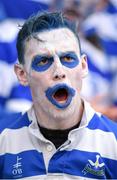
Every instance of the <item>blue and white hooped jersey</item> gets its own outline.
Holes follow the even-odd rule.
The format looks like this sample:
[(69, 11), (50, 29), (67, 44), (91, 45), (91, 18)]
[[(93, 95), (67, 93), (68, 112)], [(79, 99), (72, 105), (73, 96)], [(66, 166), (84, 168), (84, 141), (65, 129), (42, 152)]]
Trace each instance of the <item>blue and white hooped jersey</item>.
[(89, 104), (85, 102), (85, 108), (83, 116), (79, 128), (73, 130), (69, 133), (68, 140), (58, 149), (49, 141), (43, 137), (39, 130), (35, 116), (33, 108), (23, 115), (11, 123), (12, 120), (6, 119), (6, 129), (0, 122), (0, 179), (20, 179), (24, 178), (39, 179), (61, 180), (80, 179), (117, 179), (117, 125), (113, 122), (100, 114), (95, 112), (89, 105)]

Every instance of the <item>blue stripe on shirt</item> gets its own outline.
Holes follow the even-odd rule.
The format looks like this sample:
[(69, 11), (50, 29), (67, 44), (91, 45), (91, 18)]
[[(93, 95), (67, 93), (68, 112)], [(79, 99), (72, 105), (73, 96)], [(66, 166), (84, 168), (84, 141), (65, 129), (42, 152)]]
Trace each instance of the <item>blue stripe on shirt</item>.
[[(117, 166), (117, 161), (115, 160), (105, 158), (100, 156), (100, 154), (95, 152), (88, 152), (76, 150), (71, 150), (73, 151), (60, 151), (55, 154), (51, 159), (49, 164), (48, 173), (58, 173), (65, 175), (63, 174), (68, 174), (74, 176), (78, 176), (91, 178), (102, 179), (113, 179), (117, 177), (117, 170), (116, 172)], [(42, 175), (46, 175), (46, 170), (42, 153), (40, 153), (34, 150), (30, 150), (32, 151), (25, 151), (21, 153), (15, 154), (7, 154), (0, 156), (0, 178), (3, 179), (17, 179), (27, 177)], [(92, 165), (89, 161), (93, 162), (94, 164), (96, 161), (96, 156), (99, 156), (98, 163), (98, 167), (95, 166), (97, 165)], [(16, 166), (18, 170), (20, 171), (16, 170)], [(102, 167), (99, 166), (102, 164)], [(5, 162), (6, 159), (6, 164)]]
[(32, 151), (25, 151), (21, 153), (15, 154), (11, 154), (7, 153), (4, 155), (0, 156), (0, 179), (17, 179), (27, 177), (39, 175), (42, 175), (46, 174), (46, 171), (44, 162), (42, 153), (40, 153), (34, 150), (30, 150)]
[[(22, 117), (20, 113), (15, 115), (13, 114), (10, 115), (12, 116), (7, 116), (3, 119), (4, 121), (4, 123), (1, 123), (0, 121), (0, 132), (2, 132), (5, 128), (14, 129), (18, 129), (23, 127), (26, 126), (28, 127), (30, 125), (31, 121), (29, 121), (27, 113), (25, 113)], [(16, 115), (16, 119), (15, 117)]]
[[(51, 173), (59, 173), (72, 175), (77, 176), (92, 178), (100, 179), (104, 179), (117, 178), (117, 170), (116, 172), (117, 166), (117, 161), (114, 160), (101, 157), (99, 153), (93, 152), (88, 152), (76, 150), (71, 150), (73, 151), (62, 151), (55, 154), (50, 161), (49, 166), (48, 172)], [(105, 163), (105, 166), (101, 167), (96, 167), (91, 165), (88, 160), (90, 160), (95, 163), (96, 161), (96, 156), (99, 155), (99, 165), (103, 163)], [(88, 165), (90, 170), (90, 171), (89, 172), (85, 172)], [(94, 174), (97, 172), (101, 172), (102, 174), (98, 175)], [(91, 168), (92, 169), (94, 170), (91, 171)], [(104, 175), (103, 173), (104, 172)]]
[(99, 118), (97, 114), (94, 114), (93, 118), (92, 118), (87, 127), (88, 128), (92, 130), (99, 129), (106, 132), (112, 132), (115, 136), (117, 140), (117, 123), (114, 122), (105, 116), (103, 115), (100, 117)]
[(11, 113), (3, 111), (4, 112), (0, 112), (0, 134), (5, 128), (9, 128), (10, 125), (13, 124), (14, 121), (18, 119), (21, 115), (21, 113)]

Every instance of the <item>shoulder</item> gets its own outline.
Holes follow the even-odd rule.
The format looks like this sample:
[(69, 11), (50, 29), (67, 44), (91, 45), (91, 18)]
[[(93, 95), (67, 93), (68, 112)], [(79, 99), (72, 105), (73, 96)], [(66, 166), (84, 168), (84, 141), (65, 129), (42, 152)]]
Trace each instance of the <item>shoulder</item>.
[(95, 111), (88, 102), (84, 101), (84, 111), (86, 115), (87, 123), (87, 129), (88, 129), (92, 131), (92, 130), (96, 132), (103, 132), (104, 135), (105, 133), (109, 135), (109, 134), (116, 138), (117, 140), (117, 123), (113, 121), (107, 117), (100, 113)]
[(0, 120), (0, 133), (1, 133), (6, 129), (17, 129), (25, 126), (29, 126), (30, 122), (28, 118), (28, 117), (27, 113), (26, 113), (22, 115), (22, 113), (12, 113), (8, 114), (5, 114)]
[(100, 130), (106, 133), (112, 133), (115, 137), (117, 140), (117, 123), (113, 121), (107, 117), (99, 113), (94, 113), (94, 115), (88, 124), (87, 128), (88, 128), (92, 130)]

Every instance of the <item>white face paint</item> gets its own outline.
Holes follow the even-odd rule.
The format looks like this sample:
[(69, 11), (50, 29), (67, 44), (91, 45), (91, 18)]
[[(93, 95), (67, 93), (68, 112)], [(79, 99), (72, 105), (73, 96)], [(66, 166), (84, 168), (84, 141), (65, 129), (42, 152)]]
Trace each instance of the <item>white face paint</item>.
[[(65, 28), (59, 28), (61, 29), (56, 29), (49, 31), (43, 32), (38, 34), (39, 39), (43, 40), (43, 42), (40, 42), (35, 39), (31, 39), (26, 43), (25, 54), (25, 64), (24, 66), (26, 70), (28, 75), (28, 79), (32, 94), (33, 101), (38, 110), (40, 108), (42, 112), (47, 112), (50, 116), (55, 117), (61, 117), (63, 118), (68, 116), (71, 114), (73, 114), (78, 105), (78, 101), (80, 100), (80, 96), (79, 95), (81, 90), (82, 84), (82, 79), (85, 66), (83, 68), (80, 56), (80, 52), (78, 42), (76, 37), (75, 36), (69, 29)], [(73, 89), (75, 93), (71, 100), (69, 104), (65, 104), (65, 108), (61, 108), (61, 104), (63, 104), (64, 100), (63, 98), (61, 101), (59, 97), (59, 102), (57, 105), (52, 102), (51, 99), (49, 101), (48, 97), (49, 95), (46, 96), (45, 91), (46, 93), (47, 89), (52, 87), (54, 89), (60, 85), (64, 85)], [(69, 62), (69, 58), (63, 57), (66, 53), (71, 55), (74, 59), (74, 60), (70, 65)], [(45, 57), (49, 57), (49, 63), (47, 62)], [(42, 62), (41, 62), (40, 57), (44, 57)]]

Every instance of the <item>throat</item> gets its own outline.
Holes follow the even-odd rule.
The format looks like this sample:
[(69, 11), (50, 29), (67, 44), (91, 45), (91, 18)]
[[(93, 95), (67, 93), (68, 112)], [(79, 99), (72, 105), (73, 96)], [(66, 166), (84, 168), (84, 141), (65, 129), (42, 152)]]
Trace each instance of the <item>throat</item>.
[(68, 139), (68, 135), (70, 131), (79, 127), (80, 122), (78, 123), (74, 126), (68, 129), (62, 130), (57, 130), (49, 129), (42, 127), (39, 125), (40, 130), (44, 137), (50, 141), (54, 144), (56, 148), (58, 148), (63, 144), (64, 144), (67, 139)]

